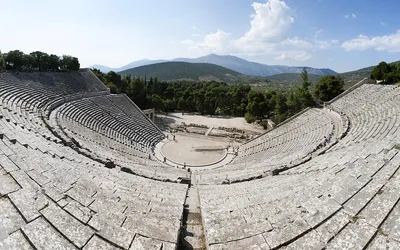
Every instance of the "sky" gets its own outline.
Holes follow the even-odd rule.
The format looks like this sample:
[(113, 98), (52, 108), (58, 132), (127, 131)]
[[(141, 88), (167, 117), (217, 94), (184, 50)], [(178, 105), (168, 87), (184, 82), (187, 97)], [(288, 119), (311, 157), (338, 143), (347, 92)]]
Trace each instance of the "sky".
[(67, 54), (78, 57), (82, 67), (89, 67), (95, 64), (117, 67), (142, 59), (171, 59), (181, 57), (198, 57), (213, 53), (221, 55), (233, 55), (252, 61), (273, 65), (306, 66), (321, 68), (330, 68), (338, 72), (344, 72), (378, 64), (381, 61), (390, 62), (400, 60), (400, 0), (266, 0), (261, 1), (235, 0), (96, 0), (72, 0), (68, 1), (48, 0), (23, 1), (19, 0), (0, 0), (0, 49), (3, 53), (17, 49), (27, 53), (38, 50), (59, 55)]

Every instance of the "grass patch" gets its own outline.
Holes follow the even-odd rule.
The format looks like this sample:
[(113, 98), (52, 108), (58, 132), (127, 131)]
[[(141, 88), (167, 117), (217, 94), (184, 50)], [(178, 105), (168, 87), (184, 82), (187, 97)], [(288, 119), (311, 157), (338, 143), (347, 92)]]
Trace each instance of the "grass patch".
[(377, 235), (387, 236), (389, 235), (385, 234), (381, 228), (378, 228), (377, 233)]
[(356, 223), (359, 218), (356, 214), (354, 217), (353, 215), (350, 219), (351, 224), (352, 223)]

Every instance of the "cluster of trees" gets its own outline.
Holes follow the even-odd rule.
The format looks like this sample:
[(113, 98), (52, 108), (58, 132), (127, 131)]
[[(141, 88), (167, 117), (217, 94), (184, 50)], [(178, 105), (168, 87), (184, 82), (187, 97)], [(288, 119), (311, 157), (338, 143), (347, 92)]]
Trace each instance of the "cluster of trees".
[(170, 82), (160, 81), (156, 78), (143, 78), (127, 76), (122, 77), (118, 74), (112, 71), (105, 74), (96, 69), (92, 69), (96, 76), (108, 86), (112, 93), (124, 93), (134, 101), (141, 109), (152, 108), (167, 112), (175, 110), (183, 110), (189, 112), (198, 112), (211, 115), (218, 114), (237, 116), (242, 116), (246, 113), (247, 101), (247, 96), (250, 90), (250, 86), (241, 84), (239, 85), (229, 85), (225, 83), (211, 82), (178, 81)]
[(141, 109), (152, 108), (167, 112), (177, 110), (181, 110), (189, 112), (198, 112), (202, 114), (214, 115), (216, 114), (245, 117), (248, 122), (269, 118), (279, 123), (303, 109), (331, 99), (342, 92), (344, 87), (344, 80), (339, 76), (325, 76), (312, 88), (305, 69), (302, 74), (302, 86), (288, 92), (267, 90), (263, 92), (252, 90), (249, 85), (243, 84), (229, 85), (225, 83), (211, 82), (175, 81), (170, 82), (160, 81), (156, 78), (145, 78), (126, 76), (122, 77), (118, 74), (112, 71), (106, 74), (103, 73), (97, 69), (92, 69), (96, 76), (108, 86), (112, 93), (126, 93)]
[(246, 121), (251, 122), (255, 121), (257, 119), (261, 120), (266, 117), (271, 118), (278, 124), (298, 112), (307, 107), (312, 107), (322, 102), (325, 102), (330, 100), (344, 91), (344, 80), (338, 75), (329, 75), (321, 77), (318, 83), (312, 88), (308, 76), (307, 71), (303, 70), (301, 74), (302, 81), (302, 85), (288, 92), (284, 92), (267, 90), (264, 93), (251, 90), (248, 95), (248, 99), (247, 112), (245, 116)]
[(40, 51), (36, 51), (29, 54), (26, 54), (21, 51), (17, 50), (13, 50), (3, 54), (2, 54), (0, 50), (0, 70), (6, 70), (29, 71), (76, 71), (80, 69), (80, 64), (78, 58), (68, 55), (64, 55), (60, 57), (56, 55), (52, 54), (48, 54)]
[(392, 84), (399, 83), (400, 81), (400, 63), (398, 62), (389, 63), (389, 64), (383, 61), (384, 62), (381, 62), (372, 70), (370, 78), (377, 80), (381, 80), (386, 84)]

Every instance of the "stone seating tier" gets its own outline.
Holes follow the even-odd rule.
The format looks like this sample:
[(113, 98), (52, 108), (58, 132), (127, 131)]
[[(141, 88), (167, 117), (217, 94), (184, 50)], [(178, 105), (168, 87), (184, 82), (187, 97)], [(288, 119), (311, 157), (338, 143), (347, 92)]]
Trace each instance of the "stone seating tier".
[[(185, 223), (197, 220), (201, 225), (203, 247), (211, 249), (400, 249), (399, 217), (400, 213), (400, 163), (399, 140), (400, 88), (394, 86), (362, 85), (333, 102), (325, 110), (315, 109), (308, 110), (290, 121), (240, 147), (238, 157), (232, 162), (219, 168), (188, 172), (159, 162), (151, 155), (152, 147), (163, 135), (125, 96), (105, 95), (105, 86), (97, 86), (100, 82), (89, 72), (80, 72), (75, 75), (62, 76), (55, 73), (28, 74), (0, 73), (0, 222), (0, 249), (174, 249), (178, 247), (181, 230), (190, 230)], [(339, 140), (314, 152), (315, 147), (327, 133), (333, 133)], [(76, 86), (84, 78), (87, 90), (97, 90), (95, 96), (80, 95), (82, 86)], [(184, 205), (196, 199), (195, 208), (189, 206), (189, 211), (198, 211), (186, 221)], [(109, 169), (99, 160), (112, 159), (117, 165)], [(175, 183), (184, 178), (193, 184), (190, 192), (187, 184)], [(72, 137), (82, 148), (67, 145)]]

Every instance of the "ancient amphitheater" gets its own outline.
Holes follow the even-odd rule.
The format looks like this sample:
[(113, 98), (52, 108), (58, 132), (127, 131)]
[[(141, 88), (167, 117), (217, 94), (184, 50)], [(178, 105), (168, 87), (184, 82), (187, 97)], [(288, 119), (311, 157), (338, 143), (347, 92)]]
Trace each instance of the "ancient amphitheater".
[[(231, 161), (216, 167), (187, 169), (166, 164), (156, 158), (154, 151), (165, 136), (125, 95), (113, 95), (88, 69), (72, 73), (0, 73), (0, 249), (255, 249), (400, 249), (400, 137), (400, 87), (360, 83), (329, 103), (324, 109), (307, 109), (273, 130), (241, 145)], [(332, 140), (321, 146), (321, 139), (332, 133)]]

